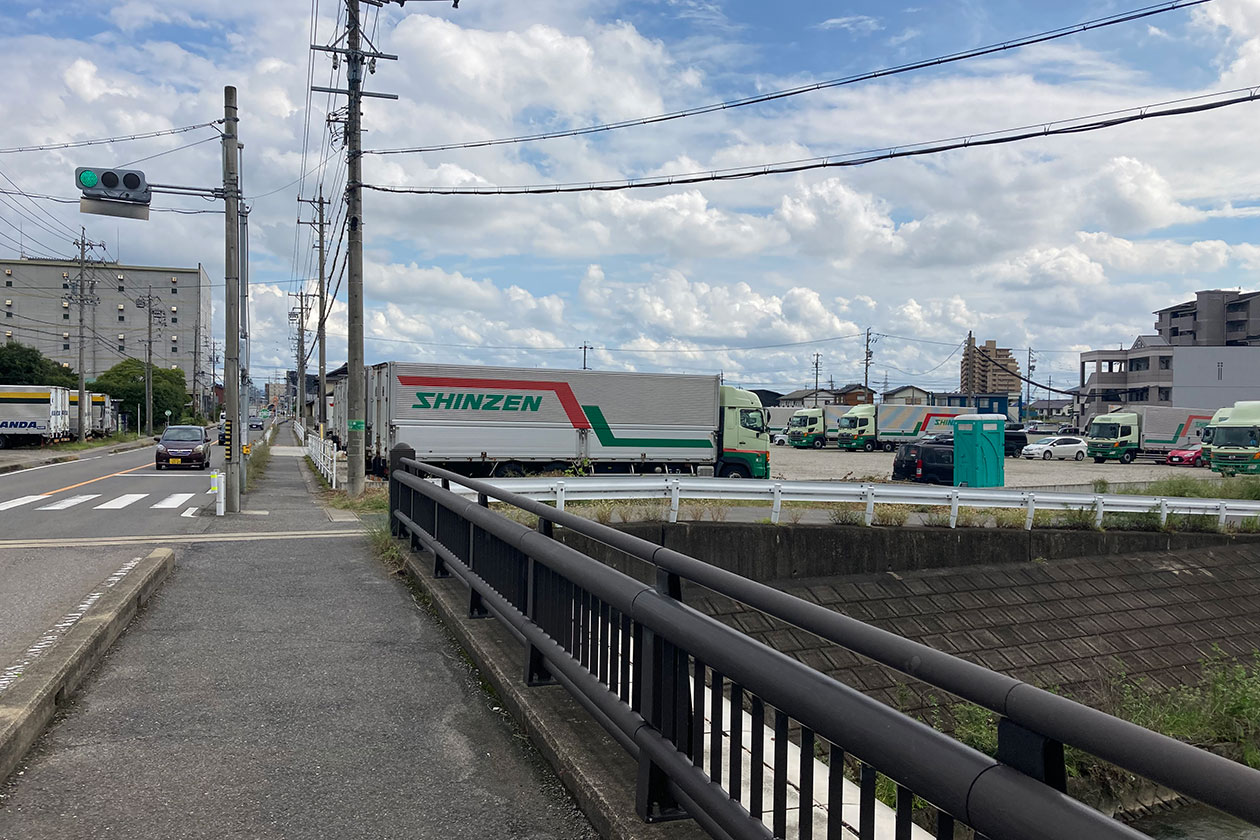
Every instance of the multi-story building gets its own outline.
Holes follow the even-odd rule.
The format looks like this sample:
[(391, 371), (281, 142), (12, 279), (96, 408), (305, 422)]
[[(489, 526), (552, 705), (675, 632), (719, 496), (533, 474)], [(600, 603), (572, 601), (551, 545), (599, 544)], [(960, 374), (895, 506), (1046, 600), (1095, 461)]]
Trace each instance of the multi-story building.
[[(84, 288), (88, 302), (84, 313), (85, 375), (89, 382), (126, 358), (146, 359), (150, 300), (154, 312), (152, 356), (154, 366), (183, 370), (187, 389), (204, 412), (212, 398), (213, 366), (211, 355), (211, 290), (209, 277), (203, 267), (181, 268), (124, 265), (96, 261), (85, 263)], [(32, 259), (0, 260), (0, 340), (18, 342), (38, 348), (45, 356), (77, 370), (79, 337), (78, 286), (80, 265), (77, 261)]]
[(960, 391), (965, 393), (1010, 394), (1021, 392), (1023, 384), (1020, 375), (1020, 367), (1009, 348), (999, 348), (993, 340), (986, 341), (983, 345), (976, 345), (973, 335), (969, 332), (960, 366)]
[(1240, 400), (1260, 399), (1260, 302), (1260, 292), (1209, 290), (1196, 292), (1196, 299), (1155, 311), (1157, 334), (1139, 336), (1128, 349), (1096, 350), (1080, 354), (1080, 394), (1084, 414), (1093, 415), (1109, 406), (1123, 404), (1174, 405), (1201, 408), (1218, 408)]

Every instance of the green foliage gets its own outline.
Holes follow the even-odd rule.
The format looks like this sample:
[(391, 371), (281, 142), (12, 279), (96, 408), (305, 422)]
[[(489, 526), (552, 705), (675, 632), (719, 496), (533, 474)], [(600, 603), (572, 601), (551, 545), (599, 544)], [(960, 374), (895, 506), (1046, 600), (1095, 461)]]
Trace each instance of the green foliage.
[(1092, 484), (1093, 492), (1096, 494), (1107, 494), (1109, 491), (1109, 483), (1107, 479), (1103, 478), (1093, 480)]
[(1080, 508), (1071, 508), (1057, 513), (1054, 522), (1055, 527), (1066, 530), (1098, 530), (1095, 521), (1095, 511), (1087, 506)]
[(865, 525), (865, 505), (858, 503), (843, 503), (829, 503), (827, 509), (831, 523), (839, 525)]
[(909, 508), (903, 505), (889, 504), (879, 504), (874, 506), (873, 519), (873, 524), (884, 526), (904, 526), (910, 513)]
[(964, 506), (959, 508), (956, 523), (956, 527), (963, 528), (975, 528), (984, 527), (987, 523), (992, 513), (985, 509)]
[(996, 527), (1006, 529), (1024, 529), (1026, 524), (1027, 514), (1025, 510), (1014, 508), (1008, 508), (1004, 509), (994, 509), (992, 513)]
[(1227, 530), (1233, 533), (1250, 534), (1260, 533), (1260, 516), (1253, 516), (1251, 517), (1246, 517), (1234, 522), (1227, 523)]
[(8, 342), (0, 346), (0, 384), (13, 385), (78, 387), (78, 376), (72, 369), (63, 367), (58, 363), (44, 356), (38, 349), (16, 342)]
[(941, 527), (948, 528), (950, 525), (950, 508), (935, 506), (927, 508), (922, 517), (922, 521), (925, 526), (932, 527)]
[(1224, 479), (1211, 479), (1197, 478), (1190, 475), (1182, 475), (1159, 480), (1148, 484), (1139, 489), (1125, 490), (1126, 493), (1157, 496), (1200, 498), (1220, 498), (1246, 500), (1260, 500), (1260, 476), (1246, 476)]
[(1149, 511), (1138, 513), (1104, 513), (1103, 528), (1107, 530), (1153, 532), (1162, 530), (1158, 511)]
[(1189, 533), (1214, 533), (1220, 531), (1219, 520), (1215, 515), (1193, 514), (1170, 514), (1167, 519), (1165, 530)]
[[(139, 360), (127, 359), (113, 366), (98, 377), (92, 384), (92, 389), (122, 401), (124, 410), (130, 412), (135, 406), (140, 405), (142, 424), (145, 399), (145, 364)], [(154, 367), (152, 377), (154, 426), (162, 425), (166, 422), (165, 411), (171, 410), (171, 423), (177, 423), (183, 415), (183, 408), (187, 398), (183, 370)]]

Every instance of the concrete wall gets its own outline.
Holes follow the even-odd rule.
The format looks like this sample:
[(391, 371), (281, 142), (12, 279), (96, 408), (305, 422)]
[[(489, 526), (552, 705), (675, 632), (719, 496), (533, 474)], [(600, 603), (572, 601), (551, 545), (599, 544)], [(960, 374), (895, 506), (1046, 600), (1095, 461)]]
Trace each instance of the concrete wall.
[(1260, 347), (1178, 347), (1174, 352), (1172, 392), (1173, 405), (1215, 409), (1242, 400), (1260, 400)]

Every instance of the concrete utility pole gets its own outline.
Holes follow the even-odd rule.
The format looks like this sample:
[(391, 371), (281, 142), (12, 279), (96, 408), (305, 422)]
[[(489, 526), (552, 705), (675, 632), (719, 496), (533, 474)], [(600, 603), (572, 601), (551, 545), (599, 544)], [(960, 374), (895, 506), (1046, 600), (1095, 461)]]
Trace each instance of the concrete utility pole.
[(868, 327), (865, 338), (864, 371), (864, 388), (869, 389), (869, 375), (871, 362), (873, 357), (872, 346), (872, 330)]
[(813, 364), (815, 372), (814, 407), (818, 408), (818, 396), (820, 372), (821, 353), (816, 352), (813, 356)]
[(239, 217), (237, 92), (234, 86), (224, 88), (224, 130), (222, 142), (225, 211), (225, 352), (224, 365), (225, 411), (228, 425), (226, 460), (227, 472), (225, 510), (231, 514), (240, 511), (241, 465), (241, 440), (246, 431), (239, 428), (240, 406), (240, 269), (239, 247), (240, 223)]
[(304, 424), (308, 423), (305, 411), (306, 353), (305, 334), (305, 324), (308, 314), (307, 293), (302, 292), (289, 294), (298, 299), (298, 307), (296, 311), (290, 311), (289, 318), (297, 324), (298, 335), (297, 352), (297, 367), (296, 400), (293, 412), (294, 417), (299, 419)]
[(364, 56), (362, 51), (358, 0), (347, 0), (347, 38), (346, 75), (349, 93), (347, 122), (348, 162), (347, 191), (347, 223), (349, 228), (347, 258), (348, 276), (347, 429), (347, 465), (348, 469), (347, 492), (350, 497), (360, 496), (365, 488), (365, 397), (363, 323), (362, 206), (361, 99)]
[(80, 248), (78, 280), (77, 285), (79, 335), (78, 340), (78, 439), (81, 443), (87, 439), (87, 419), (90, 415), (86, 392), (85, 375), (85, 317), (86, 293), (85, 282), (86, 236), (85, 228), (81, 226), (81, 235), (78, 244)]
[(329, 202), (322, 196), (322, 185), (317, 199), (298, 199), (304, 203), (314, 204), (317, 209), (317, 222), (300, 222), (304, 224), (315, 224), (317, 233), (318, 265), (319, 269), (318, 284), (318, 301), (320, 314), (317, 324), (317, 336), (319, 357), (318, 366), (318, 389), (319, 393), (318, 406), (313, 419), (322, 426), (327, 424), (326, 409), (326, 355), (325, 326), (328, 310), (326, 291), (325, 211), (325, 205)]
[(145, 389), (146, 435), (152, 436), (153, 432), (152, 370), (153, 338), (153, 328), (154, 312), (152, 286), (149, 285), (146, 300), (148, 335), (146, 345)]

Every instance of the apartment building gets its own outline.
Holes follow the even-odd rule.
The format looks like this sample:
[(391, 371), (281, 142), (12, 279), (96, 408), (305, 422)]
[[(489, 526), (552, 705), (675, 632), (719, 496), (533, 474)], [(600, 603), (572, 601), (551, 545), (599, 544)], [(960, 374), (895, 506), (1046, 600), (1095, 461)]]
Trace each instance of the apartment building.
[[(187, 390), (203, 402), (210, 399), (213, 380), (211, 353), (211, 282), (202, 266), (188, 268), (125, 265), (96, 261), (85, 264), (84, 285), (88, 302), (84, 314), (85, 357), (84, 372), (89, 382), (125, 358), (145, 359), (149, 330), (149, 303), (151, 298), (154, 315), (152, 357), (154, 365), (184, 371)], [(30, 259), (0, 259), (0, 340), (17, 342), (38, 348), (46, 357), (78, 369), (79, 316), (77, 294), (80, 268), (77, 261)]]
[(960, 392), (969, 393), (1002, 394), (1015, 393), (1023, 391), (1023, 383), (1020, 377), (1020, 366), (1009, 348), (999, 348), (993, 340), (986, 341), (983, 345), (977, 345), (973, 336), (969, 332), (960, 367)]

